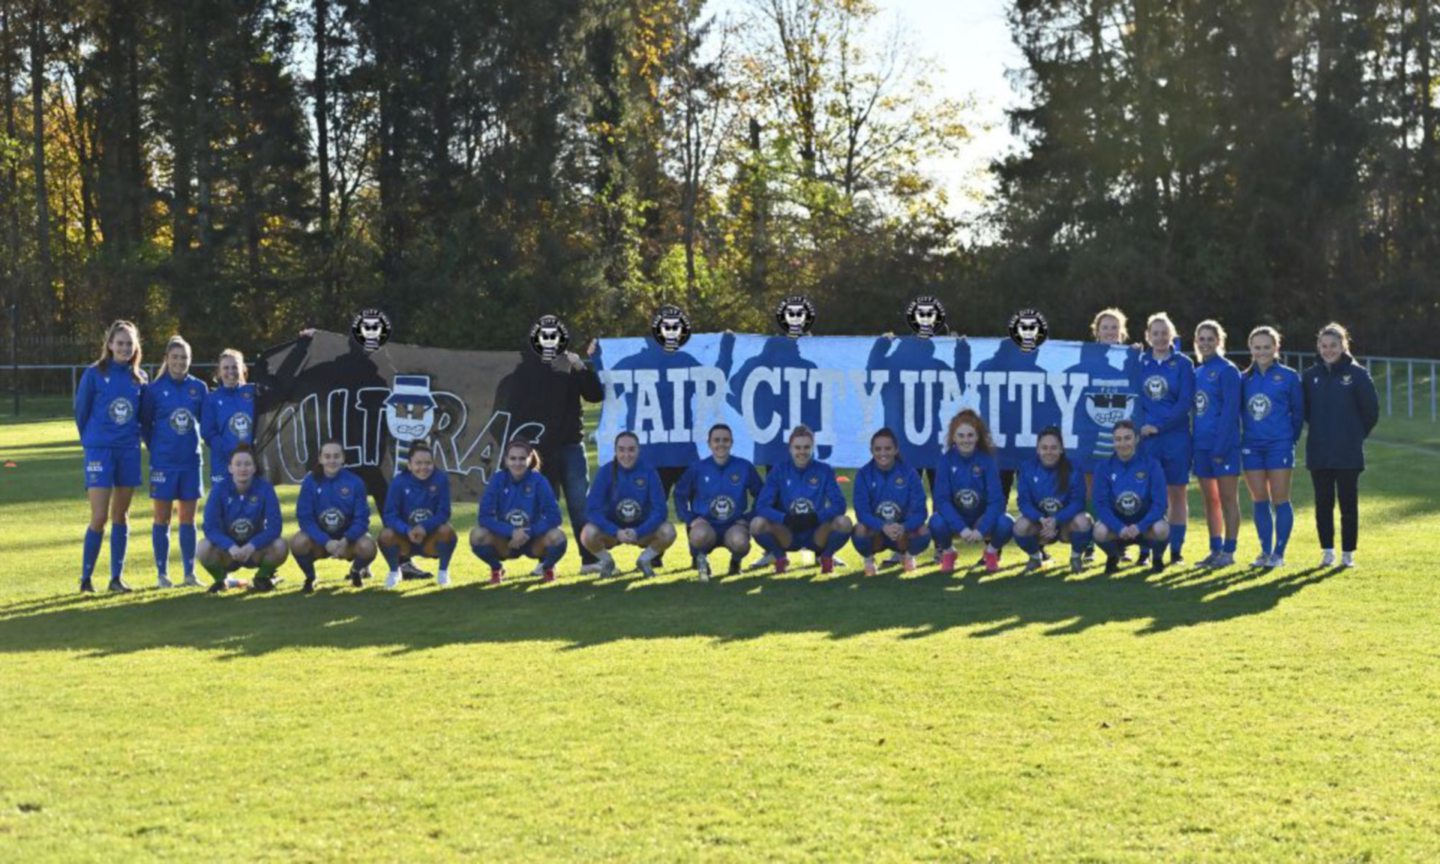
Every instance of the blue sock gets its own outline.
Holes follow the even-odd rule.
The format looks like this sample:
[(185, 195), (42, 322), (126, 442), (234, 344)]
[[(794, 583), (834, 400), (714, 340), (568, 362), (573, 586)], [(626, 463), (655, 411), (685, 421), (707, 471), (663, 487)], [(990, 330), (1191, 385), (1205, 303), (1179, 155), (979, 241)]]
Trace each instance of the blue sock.
[(91, 581), (103, 541), (103, 533), (87, 527), (84, 539), (82, 567), (82, 581)]
[(871, 558), (874, 554), (874, 543), (871, 537), (865, 536), (861, 536), (858, 532), (853, 535), (852, 542), (855, 548), (864, 558)]
[(492, 570), (501, 568), (502, 564), (495, 546), (487, 544), (481, 545), (472, 545), (472, 551), (480, 560), (489, 565)]
[(930, 537), (927, 533), (922, 535), (910, 535), (906, 553), (912, 556), (917, 556), (922, 553), (929, 547), (930, 541)]
[(564, 555), (567, 549), (568, 541), (562, 533), (560, 540), (556, 544), (546, 547), (546, 551), (541, 561), (543, 569), (553, 569)]
[(1076, 531), (1072, 530), (1070, 539), (1072, 554), (1078, 555), (1083, 553), (1089, 546), (1092, 540), (1092, 534), (1088, 531)]
[(1187, 524), (1182, 524), (1171, 523), (1171, 532), (1169, 538), (1169, 545), (1172, 555), (1178, 555), (1182, 553), (1184, 543), (1187, 531)]
[(398, 546), (387, 546), (381, 545), (380, 551), (391, 572), (398, 571), (400, 564), (399, 558), (400, 554)]
[(448, 570), (450, 562), (457, 545), (458, 539), (452, 539), (445, 542), (437, 542), (436, 548), (439, 555), (438, 562), (440, 570)]
[(168, 524), (152, 523), (152, 546), (158, 574), (162, 577), (166, 576), (168, 572), (168, 559), (170, 548), (170, 533)]
[(1163, 563), (1163, 557), (1167, 542), (1158, 540), (1146, 544), (1152, 551), (1156, 563)]
[(1286, 501), (1275, 506), (1276, 528), (1275, 553), (1283, 558), (1293, 529), (1294, 519), (1294, 510), (1291, 501)]
[(123, 575), (124, 566), (128, 541), (128, 523), (112, 523), (110, 538), (111, 562), (111, 582), (120, 580)]
[(1253, 519), (1260, 543), (1262, 553), (1268, 555), (1272, 553), (1273, 545), (1273, 520), (1270, 500), (1253, 501)]
[(307, 580), (314, 580), (316, 576), (314, 558), (311, 556), (295, 553), (293, 556), (295, 563), (299, 566)]
[(179, 541), (182, 557), (183, 571), (185, 576), (189, 577), (195, 575), (195, 564), (197, 541), (197, 533), (194, 524), (188, 524), (182, 523), (179, 528)]
[(937, 514), (931, 518), (929, 523), (931, 535), (938, 549), (945, 550), (951, 547), (954, 535), (949, 526), (942, 517)]
[(1221, 552), (1223, 548), (1222, 539), (1219, 535), (1210, 535), (1210, 550), (1212, 554)]
[(851, 532), (832, 531), (820, 551), (821, 557), (828, 557), (832, 556), (844, 546), (851, 538)]
[(777, 558), (783, 558), (787, 555), (773, 533), (766, 532), (762, 532), (754, 536), (754, 542), (767, 552)]
[(989, 544), (998, 551), (1002, 549), (1013, 537), (1014, 519), (1007, 514), (1002, 514), (989, 538)]
[(1032, 556), (1040, 553), (1040, 543), (1038, 537), (1033, 535), (1029, 536), (1022, 536), (1016, 535), (1014, 538), (1016, 545), (1028, 554)]
[(1237, 549), (1237, 538), (1226, 538), (1223, 542), (1222, 551), (1227, 554), (1234, 554)]
[(1113, 540), (1096, 543), (1106, 555), (1108, 560), (1117, 560), (1120, 554), (1120, 545)]

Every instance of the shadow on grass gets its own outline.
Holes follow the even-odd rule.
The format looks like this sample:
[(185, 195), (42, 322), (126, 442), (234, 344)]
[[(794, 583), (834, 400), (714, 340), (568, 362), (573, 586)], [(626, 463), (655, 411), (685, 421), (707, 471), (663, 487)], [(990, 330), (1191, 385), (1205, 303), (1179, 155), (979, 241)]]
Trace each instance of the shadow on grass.
[(1137, 568), (1107, 578), (1095, 568), (1076, 578), (1056, 570), (1021, 575), (1016, 567), (1000, 573), (946, 576), (933, 569), (905, 576), (892, 572), (869, 578), (856, 574), (820, 578), (813, 568), (782, 576), (746, 575), (705, 583), (662, 576), (653, 582), (627, 577), (600, 581), (570, 577), (545, 587), (526, 577), (497, 586), (464, 583), (443, 591), (426, 585), (397, 594), (345, 587), (335, 571), (322, 570), (322, 587), (313, 597), (299, 594), (292, 577), (274, 595), (210, 596), (194, 590), (160, 592), (149, 590), (123, 597), (64, 595), (0, 605), (0, 652), (77, 651), (96, 657), (175, 647), (220, 651), (225, 658), (263, 655), (289, 648), (392, 648), (395, 654), (472, 643), (557, 642), (576, 649), (624, 640), (698, 637), (726, 643), (785, 633), (823, 633), (836, 640), (878, 631), (899, 630), (902, 638), (922, 638), (956, 628), (969, 629), (971, 638), (991, 638), (1021, 628), (1040, 625), (1047, 636), (1073, 635), (1101, 625), (1132, 623), (1138, 636), (1265, 613), (1285, 599), (1339, 572), (1320, 568), (1269, 572), (1234, 568), (1223, 572), (1179, 571), (1152, 578)]

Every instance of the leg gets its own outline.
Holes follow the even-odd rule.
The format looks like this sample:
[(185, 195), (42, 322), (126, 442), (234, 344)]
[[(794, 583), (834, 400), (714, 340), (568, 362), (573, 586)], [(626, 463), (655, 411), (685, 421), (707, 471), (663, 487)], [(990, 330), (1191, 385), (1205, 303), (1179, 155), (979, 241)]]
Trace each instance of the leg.
[(444, 587), (450, 583), (449, 566), (458, 542), (458, 536), (454, 529), (449, 523), (441, 525), (427, 537), (422, 549), (422, 554), (438, 558), (437, 585)]
[(607, 534), (597, 526), (592, 523), (587, 523), (582, 528), (580, 540), (582, 546), (596, 556), (606, 552), (619, 543), (614, 536)]
[(111, 526), (110, 544), (111, 558), (111, 590), (124, 590), (123, 573), (128, 542), (128, 512), (134, 491), (134, 487), (116, 487), (113, 491), (110, 516)]
[(1239, 476), (1231, 475), (1216, 478), (1219, 500), (1224, 528), (1224, 538), (1222, 542), (1222, 552), (1232, 556), (1236, 550), (1240, 519), (1239, 501), (1238, 494)]
[(1334, 552), (1334, 508), (1336, 500), (1335, 493), (1336, 480), (1335, 472), (1324, 469), (1312, 469), (1310, 472), (1313, 490), (1314, 517), (1319, 542), (1323, 551)]
[(470, 533), (469, 539), (472, 553), (490, 567), (492, 583), (503, 570), (503, 563), (510, 555), (509, 539), (494, 534), (486, 528), (477, 526)]
[(274, 586), (274, 575), (276, 571), (288, 557), (289, 548), (283, 539), (277, 539), (264, 548), (257, 550), (258, 567), (254, 582), (255, 590), (260, 591), (272, 590)]
[(211, 577), (213, 581), (210, 591), (215, 592), (223, 589), (226, 573), (230, 563), (228, 552), (213, 546), (208, 540), (201, 538), (198, 543), (197, 556), (199, 563)]
[(1198, 482), (1202, 496), (1210, 542), (1210, 551), (1212, 557), (1221, 551), (1223, 533), (1225, 526), (1219, 486), (1219, 477), (1200, 477)]
[(198, 499), (183, 499), (178, 502), (178, 513), (180, 524), (178, 531), (184, 577), (186, 584), (194, 584), (197, 537), (195, 521)]
[[(1169, 525), (1168, 537), (1173, 560), (1180, 560), (1188, 525), (1189, 512), (1188, 505), (1188, 482), (1167, 485), (1167, 521)], [(1188, 470), (1188, 458), (1185, 463), (1187, 468), (1180, 470)]]
[(152, 535), (152, 549), (157, 570), (159, 587), (170, 587), (168, 576), (168, 561), (170, 550), (170, 527), (173, 501), (154, 499), (152, 503), (153, 514)]
[(698, 520), (687, 527), (688, 542), (693, 556), (704, 555), (715, 547), (717, 540), (716, 532), (713, 527), (708, 521)]
[(553, 570), (563, 556), (567, 548), (567, 541), (562, 529), (556, 528), (550, 530), (530, 544), (529, 552), (530, 556), (540, 559), (543, 573), (542, 577), (543, 581), (553, 581), (554, 577)]
[[(585, 523), (586, 495), (589, 487), (588, 460), (586, 449), (583, 442), (566, 446), (560, 450), (560, 458), (555, 475), (549, 478), (557, 491), (563, 489), (566, 508), (573, 534), (578, 538)], [(582, 544), (580, 551), (582, 566), (597, 562), (594, 553)]]
[(826, 559), (832, 560), (830, 566), (833, 567), (833, 555), (849, 541), (854, 527), (848, 516), (840, 515), (817, 528), (815, 540), (821, 556), (822, 572), (826, 572)]
[(87, 495), (90, 507), (90, 519), (85, 533), (82, 562), (81, 591), (91, 590), (91, 581), (103, 541), (105, 527), (110, 509), (112, 489), (108, 487), (88, 488)]
[(723, 541), (725, 546), (736, 560), (742, 559), (749, 550), (750, 542), (750, 536), (747, 525), (742, 524), (734, 524), (725, 533)]
[(786, 526), (781, 523), (773, 523), (764, 517), (756, 516), (750, 524), (750, 532), (753, 540), (770, 554), (776, 558), (777, 564), (786, 560), (786, 552), (793, 541), (793, 535)]
[(1341, 517), (1342, 551), (1352, 555), (1358, 547), (1358, 483), (1360, 470), (1348, 469), (1335, 472)]
[(1273, 519), (1266, 471), (1262, 469), (1246, 469), (1244, 473), (1245, 481), (1253, 502), (1253, 519), (1261, 547), (1262, 557), (1268, 559), (1273, 549)]
[(1267, 471), (1272, 504), (1275, 514), (1275, 528), (1276, 534), (1274, 551), (1277, 558), (1283, 559), (1293, 529), (1294, 517), (1293, 505), (1290, 501), (1290, 494), (1292, 471), (1288, 468), (1272, 469)]
[(318, 550), (320, 554), (316, 554), (317, 550), (315, 542), (303, 531), (299, 531), (292, 536), (289, 542), (289, 547), (297, 565), (301, 570), (304, 577), (304, 583), (302, 590), (308, 593), (313, 590), (314, 583), (316, 579), (315, 562), (316, 557), (325, 557), (329, 554), (322, 548)]

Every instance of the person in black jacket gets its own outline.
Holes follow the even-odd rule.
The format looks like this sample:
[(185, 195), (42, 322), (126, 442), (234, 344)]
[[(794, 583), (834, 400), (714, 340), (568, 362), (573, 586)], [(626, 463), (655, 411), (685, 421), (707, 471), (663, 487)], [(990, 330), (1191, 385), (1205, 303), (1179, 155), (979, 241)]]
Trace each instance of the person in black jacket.
[(1351, 356), (1348, 331), (1339, 323), (1329, 323), (1319, 331), (1317, 349), (1321, 359), (1302, 374), (1306, 420), (1310, 427), (1306, 445), (1306, 466), (1311, 475), (1314, 491), (1316, 527), (1322, 549), (1322, 567), (1335, 565), (1333, 508), (1338, 494), (1341, 516), (1342, 544), (1342, 566), (1353, 567), (1358, 537), (1358, 478), (1364, 467), (1363, 442), (1377, 423), (1379, 414), (1378, 397), (1370, 373)]

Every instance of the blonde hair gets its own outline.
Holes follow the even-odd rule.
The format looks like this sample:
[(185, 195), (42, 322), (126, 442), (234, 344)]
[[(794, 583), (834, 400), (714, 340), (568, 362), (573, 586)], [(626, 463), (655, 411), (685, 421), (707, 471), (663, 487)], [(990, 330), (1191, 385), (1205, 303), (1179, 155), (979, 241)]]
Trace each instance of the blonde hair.
[(1277, 352), (1281, 345), (1281, 336), (1279, 331), (1272, 326), (1266, 325), (1261, 325), (1252, 329), (1247, 339), (1247, 346), (1258, 335), (1267, 335), (1274, 341)]
[[(245, 362), (243, 353), (237, 349), (227, 348), (222, 351), (219, 356), (219, 362), (222, 363), (227, 357), (235, 359), (238, 367), (240, 383), (247, 383), (247, 367)], [(217, 366), (216, 375), (219, 380), (219, 370)]]
[(101, 347), (99, 356), (94, 365), (103, 370), (107, 370), (111, 363), (115, 362), (110, 346), (111, 341), (118, 332), (127, 331), (132, 339), (134, 350), (128, 364), (134, 381), (141, 382), (145, 380), (141, 370), (141, 344), (138, 328), (133, 322), (122, 319), (116, 319), (107, 329)]
[(167, 357), (171, 350), (177, 347), (183, 348), (187, 355), (193, 356), (193, 352), (189, 343), (181, 336), (177, 334), (175, 334), (168, 341), (164, 353)]
[(1096, 314), (1092, 321), (1091, 328), (1092, 338), (1099, 340), (1098, 329), (1102, 320), (1107, 317), (1113, 317), (1119, 325), (1119, 343), (1125, 343), (1129, 337), (1127, 326), (1128, 322), (1127, 316), (1118, 308), (1111, 307), (1102, 310)]
[(1162, 311), (1153, 314), (1148, 317), (1146, 323), (1146, 329), (1147, 339), (1149, 331), (1154, 324), (1158, 322), (1163, 322), (1169, 327), (1173, 335), (1179, 332), (1177, 327), (1167, 313)]
[(1317, 334), (1317, 340), (1325, 336), (1333, 336), (1339, 339), (1341, 343), (1342, 349), (1345, 353), (1350, 353), (1350, 335), (1348, 330), (1342, 325), (1337, 322), (1330, 322), (1322, 327)]
[[(1197, 324), (1195, 332), (1196, 341), (1198, 344), (1198, 336), (1202, 330), (1209, 329), (1215, 332), (1218, 341), (1216, 353), (1223, 357), (1226, 352), (1226, 343), (1227, 335), (1225, 330), (1219, 322), (1213, 319), (1207, 319)], [(1202, 359), (1197, 345), (1195, 352), (1197, 363)]]

